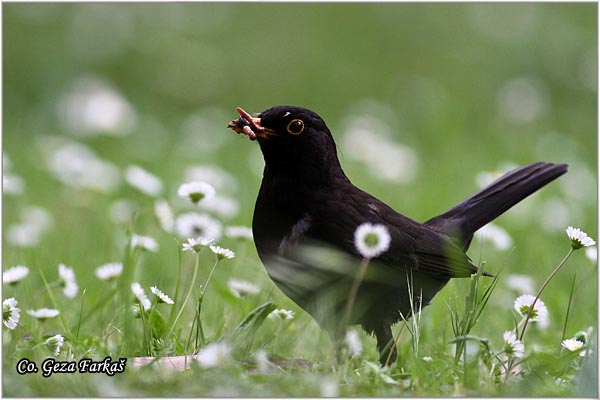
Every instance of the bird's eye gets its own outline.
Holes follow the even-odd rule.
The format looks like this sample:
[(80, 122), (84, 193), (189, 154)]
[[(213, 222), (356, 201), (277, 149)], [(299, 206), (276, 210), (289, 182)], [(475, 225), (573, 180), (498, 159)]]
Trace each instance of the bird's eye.
[(291, 134), (296, 135), (300, 134), (304, 129), (304, 124), (302, 120), (298, 119), (294, 119), (289, 123), (287, 127), (287, 131)]

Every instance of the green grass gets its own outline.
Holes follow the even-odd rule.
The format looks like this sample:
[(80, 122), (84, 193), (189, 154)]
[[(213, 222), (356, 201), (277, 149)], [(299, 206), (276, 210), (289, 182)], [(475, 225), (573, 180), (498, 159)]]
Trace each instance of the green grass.
[[(597, 25), (595, 4), (177, 4), (10, 4), (3, 5), (3, 152), (10, 160), (3, 172), (21, 176), (26, 187), (20, 195), (3, 194), (3, 271), (15, 265), (27, 265), (31, 273), (16, 286), (4, 285), (2, 298), (16, 297), (22, 314), (16, 330), (3, 329), (3, 396), (112, 396), (187, 397), (195, 396), (312, 397), (333, 390), (345, 397), (546, 396), (597, 397), (597, 269), (581, 250), (574, 253), (540, 296), (549, 310), (548, 328), (528, 324), (521, 374), (504, 382), (497, 376), (503, 333), (519, 324), (512, 302), (524, 292), (509, 287), (509, 276), (523, 274), (534, 281), (533, 295), (570, 248), (564, 228), (577, 225), (597, 240), (597, 94), (596, 89)], [(277, 103), (307, 106), (324, 117), (337, 140), (342, 166), (355, 184), (420, 222), (445, 210), (477, 190), (475, 178), (482, 171), (493, 171), (506, 161), (519, 165), (537, 161), (568, 162), (570, 172), (495, 221), (513, 238), (510, 248), (501, 250), (475, 239), (468, 254), (498, 278), (485, 303), (478, 303), (493, 279), (451, 281), (421, 313), (419, 323), (397, 324), (399, 361), (386, 371), (377, 368), (375, 340), (360, 330), (363, 354), (337, 362), (333, 354), (333, 343), (311, 318), (281, 293), (270, 281), (251, 241), (224, 237), (217, 243), (236, 252), (235, 259), (219, 261), (203, 297), (198, 318), (199, 296), (216, 259), (206, 248), (197, 256), (180, 250), (184, 238), (163, 230), (154, 215), (155, 199), (126, 184), (122, 176), (127, 166), (137, 164), (158, 176), (165, 185), (160, 197), (167, 200), (177, 215), (194, 209), (176, 196), (189, 165), (209, 165), (225, 170), (235, 181), (216, 192), (239, 203), (239, 211), (228, 217), (208, 212), (224, 226), (250, 225), (263, 165), (258, 146), (224, 128), (239, 105), (254, 113)], [(65, 124), (59, 111), (62, 98), (82, 76), (99, 76), (129, 102), (137, 118), (125, 136), (87, 135)], [(366, 167), (378, 160), (360, 162), (343, 139), (357, 116), (377, 118), (374, 129), (393, 143), (411, 147), (418, 159), (415, 176), (409, 181), (386, 181)], [(47, 156), (56, 152), (51, 137), (81, 143), (115, 168), (121, 182), (106, 192), (77, 188), (59, 180), (48, 167)], [(129, 358), (125, 372), (111, 377), (101, 374), (17, 375), (16, 364), (25, 357), (40, 363), (52, 354), (42, 341), (59, 333), (66, 339), (58, 360)], [(194, 349), (223, 340), (231, 345), (230, 359), (217, 368), (204, 369), (194, 362), (187, 372), (132, 367), (131, 357), (191, 354)], [(49, 212), (53, 221), (34, 247), (16, 247), (6, 236), (32, 204)], [(146, 290), (155, 285), (177, 301), (174, 305), (158, 304), (137, 319), (131, 309), (133, 280)], [(260, 349), (275, 360), (304, 359), (315, 363), (310, 367), (277, 367), (265, 373), (248, 373)], [(580, 357), (561, 348), (560, 342), (591, 326), (591, 356)], [(73, 267), (80, 290), (74, 299), (66, 298), (57, 282), (59, 262)], [(102, 282), (94, 275), (95, 268), (107, 262), (122, 262), (126, 270), (117, 283)], [(259, 286), (261, 291), (240, 300), (226, 287), (229, 278), (245, 279)], [(159, 252), (132, 252), (127, 243), (133, 233), (154, 237), (160, 246)], [(119, 199), (131, 202), (134, 214), (119, 223), (110, 218), (110, 209)], [(27, 309), (58, 308), (61, 316), (41, 323), (25, 313)], [(293, 320), (275, 321), (264, 316), (274, 307), (295, 311)], [(175, 324), (175, 319), (190, 288), (190, 297)], [(463, 343), (467, 353), (455, 352), (454, 342)]]

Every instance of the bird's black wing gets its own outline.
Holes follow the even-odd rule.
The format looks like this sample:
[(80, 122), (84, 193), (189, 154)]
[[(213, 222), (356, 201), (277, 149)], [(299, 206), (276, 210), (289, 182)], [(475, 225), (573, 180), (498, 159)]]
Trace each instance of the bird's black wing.
[(353, 233), (359, 225), (366, 222), (387, 226), (391, 236), (390, 249), (375, 260), (399, 269), (408, 269), (421, 272), (431, 277), (446, 280), (452, 277), (467, 277), (476, 272), (477, 268), (473, 265), (464, 251), (445, 235), (398, 213), (384, 203), (365, 192), (353, 187), (352, 191), (341, 196), (327, 196), (311, 214), (311, 226), (303, 234), (300, 243), (305, 239), (324, 242), (338, 247), (357, 258), (362, 258), (355, 247)]

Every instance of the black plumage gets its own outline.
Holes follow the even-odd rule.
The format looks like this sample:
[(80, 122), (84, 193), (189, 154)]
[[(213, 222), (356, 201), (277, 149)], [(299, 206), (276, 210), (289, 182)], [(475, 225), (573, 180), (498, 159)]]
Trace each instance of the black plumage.
[[(343, 322), (360, 324), (368, 331), (376, 335), (382, 363), (396, 358), (396, 352), (392, 340), (391, 325), (429, 303), (435, 294), (453, 277), (467, 277), (478, 271), (465, 253), (475, 232), (529, 195), (566, 172), (567, 165), (538, 162), (512, 171), (446, 212), (423, 223), (415, 221), (397, 212), (381, 201), (353, 185), (341, 168), (334, 140), (323, 119), (309, 109), (289, 106), (277, 106), (264, 110), (256, 119), (238, 107), (240, 118), (230, 122), (227, 127), (258, 140), (265, 162), (263, 178), (255, 207), (252, 226), (257, 251), (270, 276), (282, 291), (309, 313), (334, 336), (343, 331), (340, 326)], [(346, 321), (342, 316), (361, 257), (354, 244), (354, 230), (364, 222), (382, 224), (389, 230), (391, 241), (390, 249), (371, 261), (359, 289), (350, 318)]]

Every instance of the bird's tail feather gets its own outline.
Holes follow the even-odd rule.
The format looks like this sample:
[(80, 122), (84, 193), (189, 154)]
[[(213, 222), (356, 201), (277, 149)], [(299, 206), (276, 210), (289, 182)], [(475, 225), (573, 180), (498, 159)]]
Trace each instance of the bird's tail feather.
[(528, 196), (565, 173), (568, 168), (567, 164), (556, 164), (540, 162), (524, 166), (509, 172), (478, 192), (444, 213), (429, 220), (424, 224), (457, 238), (463, 245), (465, 249), (469, 246), (474, 233), (480, 228), (490, 222)]

